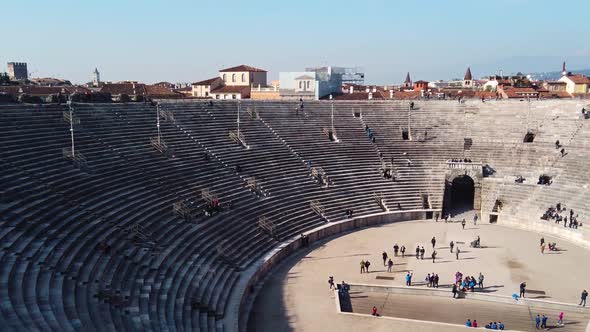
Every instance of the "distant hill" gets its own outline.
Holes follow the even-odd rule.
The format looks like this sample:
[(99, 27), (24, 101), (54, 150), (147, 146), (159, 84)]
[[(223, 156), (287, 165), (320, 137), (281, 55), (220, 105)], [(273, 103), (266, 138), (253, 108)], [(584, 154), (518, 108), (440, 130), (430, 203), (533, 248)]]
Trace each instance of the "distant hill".
[[(561, 71), (554, 71), (550, 72), (541, 72), (529, 73), (526, 75), (531, 75), (532, 78), (536, 80), (558, 80), (562, 75)], [(584, 69), (580, 70), (571, 70), (572, 73), (576, 74), (580, 74), (588, 76), (590, 76), (590, 69)]]

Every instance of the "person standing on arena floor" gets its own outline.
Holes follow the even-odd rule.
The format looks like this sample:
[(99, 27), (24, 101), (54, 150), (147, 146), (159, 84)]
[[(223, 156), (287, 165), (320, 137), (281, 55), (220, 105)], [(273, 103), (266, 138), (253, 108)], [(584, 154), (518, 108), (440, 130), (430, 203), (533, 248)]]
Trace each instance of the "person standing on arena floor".
[(403, 257), (405, 257), (405, 253), (406, 249), (404, 245), (402, 245), (400, 249), (402, 256)]
[(363, 260), (361, 260), (360, 264), (361, 270), (361, 274), (365, 272), (365, 261)]
[(456, 260), (460, 259), (459, 258), (460, 250), (458, 246), (456, 249)]
[(332, 290), (334, 287), (334, 289), (336, 288), (334, 284), (334, 280), (333, 276), (330, 276), (328, 282), (330, 286), (330, 290)]
[(587, 295), (588, 297), (588, 292), (584, 289), (582, 293), (581, 294), (581, 301), (579, 305), (584, 306), (585, 308), (586, 303)]
[(535, 323), (536, 329), (539, 329), (540, 327), (541, 322), (541, 318), (539, 314), (537, 314), (537, 316), (535, 318)]
[(541, 320), (541, 328), (547, 329), (545, 328), (547, 328), (547, 323), (548, 317), (543, 314)]
[(455, 283), (452, 288), (453, 298), (456, 298), (457, 297), (458, 289), (457, 284)]
[(393, 265), (393, 261), (390, 259), (389, 258), (388, 265), (388, 272), (392, 272)]
[(438, 288), (439, 284), (439, 278), (438, 274), (435, 274), (434, 279), (434, 285), (432, 285), (436, 288)]
[(382, 257), (384, 266), (386, 266), (388, 256), (386, 252), (384, 251), (383, 250)]
[(425, 250), (423, 246), (420, 248), (420, 259), (423, 260), (424, 258)]
[(563, 320), (564, 316), (564, 313), (563, 312), (560, 312), (559, 316), (558, 314), (558, 320), (557, 322), (558, 326), (564, 326)]
[(466, 222), (464, 218), (461, 223), (463, 230), (465, 229)]
[(431, 255), (433, 264), (434, 262), (435, 264), (435, 259), (437, 254), (438, 253), (434, 250), (432, 254)]
[(370, 264), (369, 260), (366, 260), (365, 263), (365, 272), (368, 273), (369, 273), (369, 267), (371, 263)]
[(418, 245), (416, 248), (416, 259), (419, 259), (420, 252), (420, 248)]
[(411, 281), (413, 274), (412, 274), (409, 272), (408, 272), (405, 278), (406, 282), (406, 286), (411, 286)]
[(478, 278), (478, 284), (480, 289), (482, 289), (483, 288), (484, 276), (480, 271)]
[(474, 227), (476, 225), (478, 218), (477, 212), (474, 216), (473, 220), (474, 224)]
[(452, 240), (449, 245), (450, 247), (450, 252), (453, 253), (454, 242)]
[(399, 247), (397, 243), (393, 246), (394, 252), (394, 256), (397, 257), (398, 255)]
[(431, 242), (433, 249), (435, 248), (436, 240), (436, 239), (434, 236), (431, 240)]
[(526, 282), (523, 281), (520, 285), (519, 288), (520, 288), (520, 292), (519, 296), (522, 298), (526, 297), (525, 296), (526, 286)]

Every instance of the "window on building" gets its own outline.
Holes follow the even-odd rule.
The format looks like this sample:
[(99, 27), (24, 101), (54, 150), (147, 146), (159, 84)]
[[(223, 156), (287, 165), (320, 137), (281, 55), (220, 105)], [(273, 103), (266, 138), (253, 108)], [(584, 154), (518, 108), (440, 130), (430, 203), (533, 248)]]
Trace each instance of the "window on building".
[(232, 99), (236, 99), (236, 95), (234, 93), (232, 96)]
[(300, 81), (299, 82), (299, 89), (302, 89), (302, 83), (304, 82)]
[(226, 81), (226, 74), (223, 74), (222, 78), (225, 83)]
[(209, 96), (209, 92), (206, 91), (205, 93), (205, 97), (208, 97)]
[(236, 82), (236, 74), (232, 74), (232, 82)]
[(215, 99), (220, 99), (220, 95), (215, 95)]
[(311, 88), (310, 87), (310, 81), (306, 81), (307, 89)]
[(244, 73), (242, 73), (241, 78), (242, 82), (246, 82), (246, 78)]

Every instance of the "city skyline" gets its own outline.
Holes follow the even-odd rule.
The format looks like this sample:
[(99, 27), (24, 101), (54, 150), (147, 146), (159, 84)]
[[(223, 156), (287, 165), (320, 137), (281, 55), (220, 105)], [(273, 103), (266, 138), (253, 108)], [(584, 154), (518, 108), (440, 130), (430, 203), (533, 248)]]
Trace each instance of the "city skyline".
[(181, 1), (172, 6), (154, 1), (123, 3), (108, 1), (97, 3), (53, 2), (49, 5), (27, 1), (5, 4), (6, 11), (15, 14), (6, 16), (6, 25), (17, 27), (19, 33), (0, 54), (0, 60), (4, 67), (10, 61), (28, 62), (30, 76), (64, 78), (76, 83), (91, 82), (93, 68), (98, 67), (103, 79), (109, 81), (134, 80), (151, 83), (159, 81), (192, 82), (215, 75), (218, 69), (244, 63), (268, 70), (270, 79), (277, 79), (279, 71), (295, 71), (310, 66), (360, 66), (365, 69), (367, 82), (371, 84), (400, 83), (408, 70), (414, 79), (438, 80), (462, 77), (467, 66), (471, 66), (474, 76), (480, 77), (496, 73), (502, 68), (503, 73), (559, 70), (562, 61), (567, 61), (569, 70), (590, 68), (590, 50), (581, 37), (590, 27), (590, 23), (583, 17), (590, 7), (587, 2), (574, 1), (566, 8), (547, 1), (535, 2), (524, 0), (514, 1), (500, 0), (493, 5), (456, 0), (452, 5), (431, 1), (418, 4), (378, 1), (368, 6), (362, 3), (345, 1), (316, 3), (305, 1), (284, 3), (255, 1), (246, 2), (226, 1), (222, 7), (212, 1), (191, 2)]

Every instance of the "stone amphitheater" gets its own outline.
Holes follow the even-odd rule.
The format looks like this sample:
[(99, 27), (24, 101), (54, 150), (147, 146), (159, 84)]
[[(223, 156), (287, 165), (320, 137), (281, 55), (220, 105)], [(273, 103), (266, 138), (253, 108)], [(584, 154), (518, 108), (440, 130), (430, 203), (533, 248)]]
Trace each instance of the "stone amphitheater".
[[(418, 223), (424, 232), (445, 213), (453, 210), (457, 219), (477, 212), (483, 225), (500, 225), (506, 233), (542, 234), (583, 251), (590, 249), (590, 231), (584, 226), (590, 215), (588, 202), (590, 122), (580, 111), (589, 104), (584, 100), (551, 101), (417, 101), (412, 111), (406, 101), (307, 102), (301, 111), (295, 102), (233, 101), (162, 101), (156, 106), (149, 104), (0, 105), (2, 185), (0, 192), (0, 330), (11, 331), (246, 331), (249, 317), (264, 280), (295, 257), (330, 240), (383, 226)], [(574, 211), (582, 225), (572, 229), (540, 218), (546, 210), (558, 203)], [(551, 185), (537, 185), (540, 175), (550, 179)], [(519, 175), (526, 179), (522, 184), (514, 181)], [(554, 144), (559, 140), (565, 155)], [(434, 330), (454, 328), (441, 325)], [(323, 286), (328, 276), (320, 275)]]

